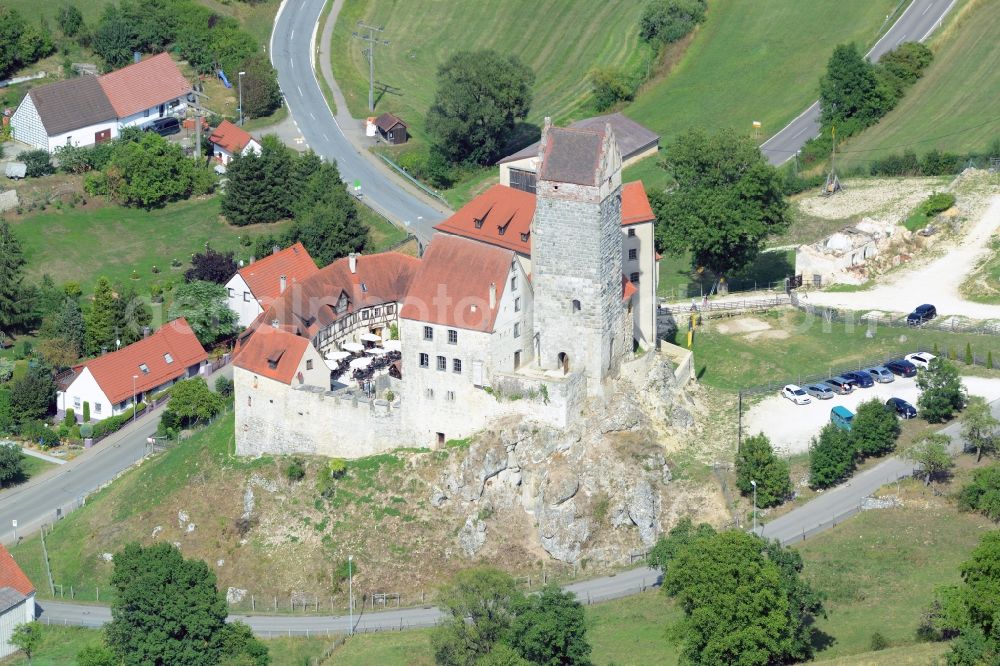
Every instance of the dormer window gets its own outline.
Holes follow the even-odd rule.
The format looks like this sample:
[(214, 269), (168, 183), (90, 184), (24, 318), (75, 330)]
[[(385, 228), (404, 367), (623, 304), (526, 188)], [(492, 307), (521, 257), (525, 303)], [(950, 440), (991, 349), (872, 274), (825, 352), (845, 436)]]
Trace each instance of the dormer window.
[(474, 220), (476, 230), (477, 229), (481, 229), (485, 220), (477, 218)]
[(172, 356), (169, 352), (164, 354), (164, 359), (167, 364), (172, 364), (174, 360)]
[(521, 233), (520, 236), (522, 242), (528, 242), (529, 237), (529, 233)]
[(498, 232), (500, 236), (504, 235), (509, 224), (510, 223), (501, 226), (498, 226)]
[(362, 282), (360, 283), (361, 291), (366, 293), (368, 290), (367, 291), (367, 286), (365, 282)]
[(280, 349), (273, 352), (267, 358), (268, 366), (271, 370), (276, 369), (285, 351), (284, 349)]
[(144, 374), (149, 374), (149, 370), (148, 366), (144, 363), (143, 363), (139, 365), (139, 367), (140, 371)]
[(335, 310), (338, 315), (344, 313), (347, 309), (349, 305), (349, 301), (346, 295), (342, 292), (338, 300), (336, 305)]

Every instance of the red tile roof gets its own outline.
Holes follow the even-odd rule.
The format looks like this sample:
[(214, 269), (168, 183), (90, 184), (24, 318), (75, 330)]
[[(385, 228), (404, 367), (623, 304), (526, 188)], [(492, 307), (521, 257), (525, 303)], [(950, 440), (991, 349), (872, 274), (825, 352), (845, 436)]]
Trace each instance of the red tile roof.
[[(399, 315), (408, 319), (485, 332), (492, 332), (499, 305), (515, 255), (512, 251), (472, 240), (444, 234), (435, 234), (422, 259), (422, 263)], [(491, 284), (496, 288), (495, 307), (490, 308), (490, 294)]]
[[(351, 271), (349, 257), (339, 259), (309, 277), (290, 286), (282, 296), (273, 300), (262, 320), (268, 326), (277, 319), (279, 325), (310, 339), (341, 316), (345, 316), (367, 307), (403, 301), (421, 263), (421, 259), (395, 252), (385, 252), (377, 254), (356, 256), (355, 272)], [(346, 295), (348, 302), (346, 311), (338, 316), (335, 309), (342, 293)]]
[(242, 346), (234, 360), (236, 366), (268, 378), (290, 385), (305, 352), (310, 345), (310, 341), (287, 331), (264, 324), (259, 326), (250, 338)]
[(436, 226), (436, 230), (496, 245), (526, 255), (530, 254), (530, 228), (536, 204), (536, 196), (528, 192), (497, 184), (472, 200), (443, 222)]
[[(472, 200), (443, 222), (434, 227), (438, 231), (468, 238), (512, 250), (523, 255), (530, 255), (531, 241), (530, 231), (536, 203), (536, 195), (498, 184)], [(651, 221), (655, 218), (641, 180), (624, 184), (622, 191), (622, 227)]]
[(0, 544), (0, 588), (9, 587), (26, 596), (35, 592), (34, 586), (18, 565), (4, 545)]
[(621, 206), (622, 226), (628, 226), (655, 220), (655, 215), (652, 210), (642, 181), (632, 181), (623, 185), (622, 192), (622, 202)]
[(188, 95), (192, 89), (191, 85), (182, 74), (168, 53), (164, 52), (110, 73), (97, 77), (99, 82), (119, 118), (124, 118), (133, 114)]
[(240, 127), (227, 120), (223, 120), (219, 125), (212, 133), (209, 138), (212, 143), (222, 148), (232, 154), (239, 154), (250, 142), (254, 140), (252, 136)]
[(625, 302), (629, 300), (638, 290), (632, 282), (623, 273), (622, 278), (622, 301)]
[[(79, 365), (74, 369), (79, 373), (84, 368), (88, 368), (101, 389), (112, 403), (117, 403), (131, 397), (133, 392), (133, 376), (137, 376), (135, 383), (135, 392), (143, 392), (153, 389), (171, 380), (186, 374), (188, 368), (207, 360), (208, 356), (186, 320), (179, 318), (166, 324), (147, 338)], [(139, 367), (144, 364), (148, 373)], [(167, 355), (173, 360), (168, 362)]]
[(258, 260), (238, 270), (254, 297), (266, 308), (275, 299), (281, 295), (281, 275), (286, 276), (286, 288), (315, 274), (319, 271), (314, 261), (302, 244), (298, 242), (288, 248)]

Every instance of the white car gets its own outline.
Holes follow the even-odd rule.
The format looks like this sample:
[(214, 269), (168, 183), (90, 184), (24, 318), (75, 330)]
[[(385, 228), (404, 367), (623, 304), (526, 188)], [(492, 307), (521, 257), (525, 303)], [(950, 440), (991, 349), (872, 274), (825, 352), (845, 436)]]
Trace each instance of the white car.
[(811, 399), (804, 389), (794, 384), (790, 384), (785, 386), (781, 391), (781, 395), (796, 404), (802, 405), (811, 403)]
[(935, 355), (925, 352), (919, 352), (906, 355), (905, 359), (911, 362), (912, 364), (921, 369), (927, 369), (931, 361), (935, 359)]

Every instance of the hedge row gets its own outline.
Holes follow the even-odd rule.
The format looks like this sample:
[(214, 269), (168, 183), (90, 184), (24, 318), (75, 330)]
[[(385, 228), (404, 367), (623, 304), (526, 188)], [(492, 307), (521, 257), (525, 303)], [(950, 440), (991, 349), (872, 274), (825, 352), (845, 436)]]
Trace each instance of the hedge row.
[[(93, 426), (92, 438), (97, 439), (105, 437), (119, 430), (133, 418), (133, 409), (131, 408), (122, 413), (97, 422)], [(146, 403), (138, 403), (135, 413), (138, 415), (143, 413), (147, 407)]]

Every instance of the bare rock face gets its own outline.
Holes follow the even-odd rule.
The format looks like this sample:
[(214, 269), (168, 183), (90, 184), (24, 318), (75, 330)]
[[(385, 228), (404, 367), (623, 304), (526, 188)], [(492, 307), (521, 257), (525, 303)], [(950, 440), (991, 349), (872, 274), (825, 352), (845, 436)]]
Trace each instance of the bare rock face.
[(466, 520), (464, 527), (459, 531), (458, 538), (458, 542), (464, 553), (469, 557), (474, 556), (482, 547), (486, 541), (486, 524), (475, 515), (470, 515)]

